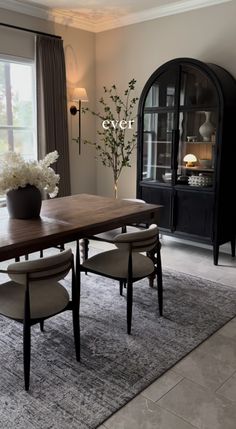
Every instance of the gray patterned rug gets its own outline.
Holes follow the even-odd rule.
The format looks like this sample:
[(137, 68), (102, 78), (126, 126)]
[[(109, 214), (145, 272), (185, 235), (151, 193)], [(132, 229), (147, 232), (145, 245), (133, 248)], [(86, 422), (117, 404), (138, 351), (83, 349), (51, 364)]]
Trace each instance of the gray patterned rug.
[(32, 353), (31, 386), (28, 394), (23, 389), (22, 346), (22, 326), (16, 323), (0, 317), (0, 360), (1, 364), (0, 383), (0, 427), (6, 429), (94, 429), (116, 411), (210, 335), (223, 325), (236, 314), (236, 290), (219, 284), (178, 273), (169, 271), (164, 273), (164, 318), (159, 318), (157, 308), (157, 291), (149, 288), (147, 280), (135, 284), (134, 297), (132, 335), (126, 335), (126, 298), (119, 295), (119, 287), (117, 283), (90, 275), (82, 278), (81, 318), (82, 354), (81, 364), (75, 361), (71, 319), (71, 312), (64, 313), (46, 322), (45, 333), (41, 333), (36, 325), (32, 330)]

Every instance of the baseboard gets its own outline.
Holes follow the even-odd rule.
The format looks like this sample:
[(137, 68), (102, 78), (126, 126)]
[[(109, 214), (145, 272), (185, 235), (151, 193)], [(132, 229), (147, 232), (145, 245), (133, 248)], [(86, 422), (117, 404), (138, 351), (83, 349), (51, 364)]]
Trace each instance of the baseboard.
[[(212, 250), (212, 246), (211, 245), (203, 244), (205, 243), (194, 242), (190, 240), (186, 240), (170, 236), (162, 234), (160, 234), (161, 238), (165, 241), (170, 241), (193, 246), (196, 247), (204, 249)], [(230, 243), (226, 243), (220, 246), (220, 253), (223, 252), (221, 253), (231, 254), (231, 247)]]

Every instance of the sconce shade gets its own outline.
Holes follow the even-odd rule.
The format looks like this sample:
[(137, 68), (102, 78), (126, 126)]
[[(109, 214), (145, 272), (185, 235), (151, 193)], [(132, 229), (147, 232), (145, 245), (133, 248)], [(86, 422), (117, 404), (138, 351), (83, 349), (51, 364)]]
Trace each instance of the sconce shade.
[(88, 102), (88, 98), (87, 95), (86, 90), (87, 89), (78, 87), (74, 89), (73, 93), (72, 100), (76, 102), (80, 101), (83, 102)]

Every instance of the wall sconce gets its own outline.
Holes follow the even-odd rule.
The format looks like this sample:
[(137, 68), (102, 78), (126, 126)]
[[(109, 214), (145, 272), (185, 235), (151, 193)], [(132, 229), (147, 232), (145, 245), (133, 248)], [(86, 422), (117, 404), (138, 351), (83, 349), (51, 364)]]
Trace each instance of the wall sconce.
[(79, 145), (79, 156), (81, 152), (81, 103), (84, 102), (88, 102), (88, 99), (87, 94), (85, 88), (81, 88), (77, 87), (79, 88), (75, 88), (73, 92), (72, 101), (78, 103), (78, 109), (76, 105), (72, 105), (70, 108), (70, 112), (72, 115), (76, 115), (78, 111), (79, 123), (79, 135), (77, 140)]
[(183, 159), (184, 162), (186, 162), (186, 167), (194, 167), (197, 161), (197, 159), (195, 155), (193, 154), (186, 154), (184, 158)]

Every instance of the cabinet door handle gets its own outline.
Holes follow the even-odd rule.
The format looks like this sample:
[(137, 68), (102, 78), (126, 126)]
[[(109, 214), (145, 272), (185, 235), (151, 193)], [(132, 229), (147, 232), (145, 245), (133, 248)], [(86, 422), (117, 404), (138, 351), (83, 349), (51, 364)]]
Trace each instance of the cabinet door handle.
[(170, 199), (171, 197), (170, 204), (170, 214), (169, 218), (170, 228), (171, 232), (174, 232), (175, 228), (175, 223), (174, 225), (175, 217), (174, 213), (175, 207), (175, 192), (174, 190), (171, 194)]
[(171, 157), (171, 166), (172, 170), (177, 170), (178, 166), (178, 162), (177, 158), (178, 154), (179, 138), (179, 130), (175, 130), (177, 129), (173, 130), (172, 131), (172, 140)]
[(175, 134), (174, 151), (174, 169), (177, 170), (178, 168), (178, 158), (177, 160), (178, 156), (179, 142), (179, 129), (177, 129), (176, 131), (175, 129)]
[(172, 138), (171, 153), (171, 169), (174, 170), (174, 166), (175, 162), (174, 163), (175, 152), (175, 148), (174, 150), (175, 144), (175, 131), (173, 128), (172, 133)]
[(172, 200), (173, 198), (171, 194), (170, 199), (170, 205), (169, 220), (169, 227), (171, 231), (172, 233), (173, 231), (172, 227), (173, 221), (173, 204)]
[(172, 205), (173, 203), (172, 208), (172, 231), (175, 231), (176, 229), (176, 220), (177, 204), (177, 195), (175, 190), (174, 189), (172, 200)]
[[(179, 130), (172, 130), (172, 136), (171, 155), (171, 162), (172, 176), (176, 177), (176, 172), (178, 168), (178, 159), (179, 141)], [(173, 183), (175, 182), (176, 178), (174, 178), (174, 182)]]

